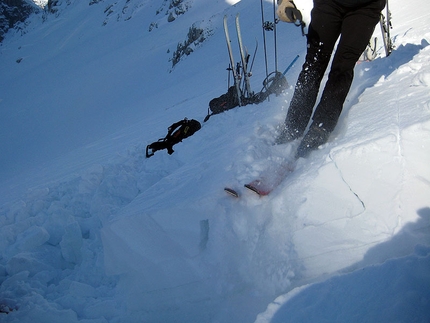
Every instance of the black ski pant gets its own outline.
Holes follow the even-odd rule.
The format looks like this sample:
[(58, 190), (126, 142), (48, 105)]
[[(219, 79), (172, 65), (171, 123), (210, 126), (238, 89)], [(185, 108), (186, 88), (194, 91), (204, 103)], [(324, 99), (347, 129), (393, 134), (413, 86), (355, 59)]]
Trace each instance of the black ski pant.
[(296, 85), (295, 90), (286, 118), (286, 126), (289, 132), (297, 138), (303, 135), (311, 117), (318, 94), (321, 82), (330, 60), (336, 41), (340, 38), (332, 63), (330, 72), (319, 103), (312, 118), (314, 122), (322, 126), (329, 132), (333, 131), (337, 123), (352, 82), (356, 63), (368, 44), (376, 25), (380, 19), (381, 12), (385, 6), (386, 0), (377, 0), (361, 6), (352, 8), (339, 5), (333, 0), (314, 0), (314, 7), (311, 13), (311, 20), (307, 37), (307, 55)]

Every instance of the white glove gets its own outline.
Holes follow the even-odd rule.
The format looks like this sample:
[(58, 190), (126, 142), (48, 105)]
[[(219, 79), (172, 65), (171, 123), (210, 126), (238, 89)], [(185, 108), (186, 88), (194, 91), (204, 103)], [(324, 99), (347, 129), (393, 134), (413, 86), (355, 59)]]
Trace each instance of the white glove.
[(282, 21), (290, 23), (294, 23), (298, 25), (300, 25), (303, 19), (300, 10), (297, 9), (293, 1), (294, 0), (277, 0), (278, 5), (277, 12), (278, 18)]

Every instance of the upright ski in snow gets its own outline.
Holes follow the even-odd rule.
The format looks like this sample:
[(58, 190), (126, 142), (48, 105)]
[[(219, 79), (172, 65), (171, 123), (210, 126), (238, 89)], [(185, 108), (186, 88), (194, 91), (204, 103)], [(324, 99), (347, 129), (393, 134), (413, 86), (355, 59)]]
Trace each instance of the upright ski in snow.
[[(227, 16), (224, 16), (224, 28), (230, 62), (231, 71), (233, 72), (234, 83), (238, 97), (238, 102), (240, 107), (242, 104), (244, 99), (251, 98), (254, 94), (251, 89), (250, 80), (252, 65), (248, 66), (250, 55), (243, 44), (242, 37), (239, 20), (239, 12), (236, 16), (235, 23), (237, 37), (240, 55), (240, 62), (235, 63), (227, 21)], [(241, 86), (242, 74), (243, 76), (244, 84), (243, 89)], [(254, 59), (258, 46), (257, 42), (253, 60)]]
[(241, 33), (239, 19), (239, 14), (238, 12), (235, 19), (236, 29), (239, 47), (241, 58), (243, 72), (245, 85), (245, 91), (244, 91), (246, 96), (249, 97), (253, 95), (250, 85), (250, 73), (248, 70), (248, 63), (249, 55), (246, 53), (243, 45)]
[(240, 75), (238, 70), (236, 69), (231, 43), (227, 22), (227, 14), (226, 16), (225, 14), (223, 23), (224, 25), (225, 39), (226, 37), (227, 46), (229, 55), (230, 63), (234, 79), (234, 82), (237, 93), (239, 106), (243, 106), (241, 101), (242, 95), (240, 87)]
[(394, 46), (391, 38), (390, 29), (392, 28), (391, 19), (391, 13), (389, 9), (388, 1), (387, 0), (386, 9), (386, 17), (382, 14), (381, 13), (380, 19), (380, 23), (383, 39), (383, 40), (386, 56), (390, 55), (394, 48)]

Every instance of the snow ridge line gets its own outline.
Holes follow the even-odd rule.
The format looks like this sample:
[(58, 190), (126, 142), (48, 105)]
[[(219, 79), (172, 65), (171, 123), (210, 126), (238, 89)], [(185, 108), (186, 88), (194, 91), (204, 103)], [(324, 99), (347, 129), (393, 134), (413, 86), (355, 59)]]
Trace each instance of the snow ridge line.
[[(398, 101), (399, 95), (399, 91), (396, 91), (395, 98), (395, 104), (397, 113), (396, 116), (396, 121), (397, 125), (396, 130), (396, 137), (398, 145), (397, 144), (398, 149), (397, 152), (399, 160), (401, 176), (401, 180), (400, 185), (402, 188), (405, 187), (406, 179), (405, 173), (406, 169), (404, 154), (404, 149), (402, 143), (402, 134), (400, 128), (401, 113), (399, 103), (398, 105), (399, 99)], [(404, 189), (399, 189), (396, 194), (397, 210), (397, 225), (393, 229), (391, 234), (394, 236), (395, 234), (402, 226), (401, 216), (400, 211), (402, 208), (403, 203), (402, 202), (401, 193)]]
[(366, 210), (366, 206), (364, 202), (360, 197), (358, 193), (355, 192), (344, 177), (342, 172), (338, 165), (333, 157), (332, 153), (330, 152), (328, 155), (329, 158), (333, 163), (339, 173), (340, 176), (342, 180), (348, 188), (353, 195), (355, 196), (362, 206), (362, 211), (357, 214), (350, 217), (348, 218), (354, 218), (359, 216), (365, 212)]

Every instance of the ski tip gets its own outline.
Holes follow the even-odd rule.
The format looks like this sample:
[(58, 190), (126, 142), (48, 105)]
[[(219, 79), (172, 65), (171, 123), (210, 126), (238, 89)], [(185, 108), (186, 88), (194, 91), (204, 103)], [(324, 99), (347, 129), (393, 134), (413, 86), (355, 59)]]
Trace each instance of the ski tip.
[(260, 197), (268, 195), (270, 192), (271, 191), (262, 190), (257, 188), (251, 184), (245, 184), (244, 187), (259, 195)]
[(249, 184), (245, 184), (244, 187), (259, 195), (259, 196), (261, 195), (258, 189), (257, 189), (253, 186)]
[(225, 186), (224, 191), (225, 191), (232, 196), (238, 198), (239, 196), (238, 192), (236, 190), (226, 187)]

